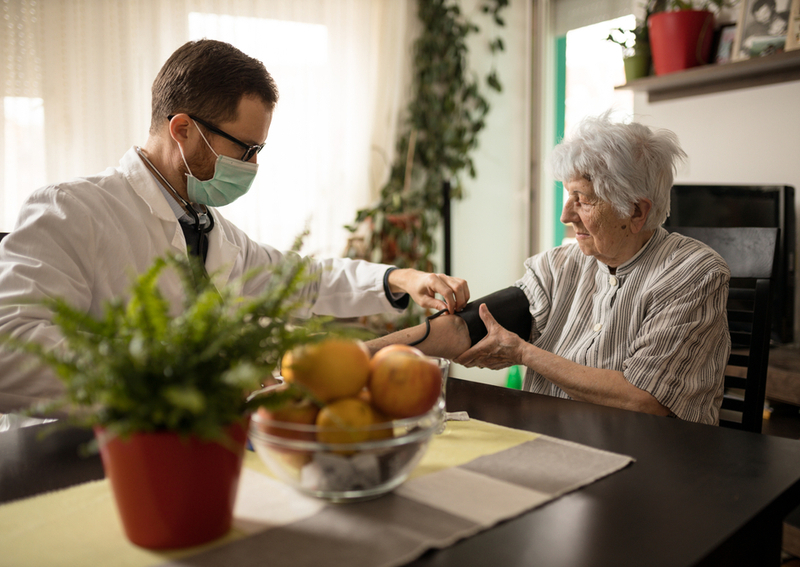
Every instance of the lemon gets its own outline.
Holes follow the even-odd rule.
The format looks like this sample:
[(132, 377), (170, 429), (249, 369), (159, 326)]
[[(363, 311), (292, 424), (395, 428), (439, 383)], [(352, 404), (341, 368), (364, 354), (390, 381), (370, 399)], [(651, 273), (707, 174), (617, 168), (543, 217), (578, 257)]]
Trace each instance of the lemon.
[(370, 427), (375, 423), (375, 412), (369, 404), (358, 398), (344, 398), (331, 403), (322, 408), (317, 417), (316, 424), (318, 428), (317, 433), (317, 442), (333, 444), (358, 443), (369, 440), (371, 435)]
[(325, 403), (344, 398), (355, 397), (366, 385), (369, 378), (369, 351), (361, 341), (338, 338), (331, 338), (295, 349), (283, 357), (282, 374), (286, 382), (294, 382), (306, 388), (318, 401)]

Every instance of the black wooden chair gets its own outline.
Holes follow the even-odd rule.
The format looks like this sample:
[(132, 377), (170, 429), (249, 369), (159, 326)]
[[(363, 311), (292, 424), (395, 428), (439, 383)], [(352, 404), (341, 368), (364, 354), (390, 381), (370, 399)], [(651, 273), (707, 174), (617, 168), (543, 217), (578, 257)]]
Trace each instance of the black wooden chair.
[(667, 227), (669, 231), (682, 234), (703, 242), (719, 253), (730, 267), (731, 279), (727, 310), (732, 349), (725, 375), (725, 391), (719, 425), (760, 433), (762, 425), (768, 364), (772, 313), (771, 300), (771, 287), (776, 275), (779, 228), (743, 228)]

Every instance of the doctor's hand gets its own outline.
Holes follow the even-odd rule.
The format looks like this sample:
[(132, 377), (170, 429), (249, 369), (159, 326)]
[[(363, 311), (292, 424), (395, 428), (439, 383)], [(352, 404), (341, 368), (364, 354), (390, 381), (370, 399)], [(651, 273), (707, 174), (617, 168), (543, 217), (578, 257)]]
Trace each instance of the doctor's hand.
[(436, 310), (447, 309), (450, 314), (460, 311), (467, 304), (470, 295), (466, 280), (442, 274), (427, 273), (412, 269), (397, 269), (390, 272), (388, 279), (390, 290), (394, 293), (408, 293), (415, 302), (422, 307)]
[(507, 330), (496, 321), (485, 304), (480, 304), (479, 309), (479, 314), (487, 329), (487, 335), (468, 350), (457, 357), (453, 361), (466, 367), (471, 367), (475, 366), (495, 370), (506, 368), (513, 365), (522, 364), (523, 349), (528, 343), (524, 341), (516, 334)]

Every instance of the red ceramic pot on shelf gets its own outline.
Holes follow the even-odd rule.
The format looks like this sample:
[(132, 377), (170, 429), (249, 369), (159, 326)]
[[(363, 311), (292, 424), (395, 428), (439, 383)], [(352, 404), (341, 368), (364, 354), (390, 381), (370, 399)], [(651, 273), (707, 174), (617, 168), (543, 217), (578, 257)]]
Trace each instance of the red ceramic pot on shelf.
[(714, 30), (714, 15), (711, 11), (688, 10), (667, 12), (659, 12), (648, 17), (648, 27), (654, 71), (656, 75), (663, 75), (709, 63)]
[(103, 428), (95, 428), (105, 473), (109, 479), (126, 536), (136, 545), (150, 549), (170, 549), (195, 546), (223, 536), (230, 530), (245, 446), (248, 421), (230, 426), (227, 430), (227, 440), (218, 442), (203, 441), (193, 437), (182, 438), (176, 433), (164, 432), (135, 434), (126, 439), (111, 436)]

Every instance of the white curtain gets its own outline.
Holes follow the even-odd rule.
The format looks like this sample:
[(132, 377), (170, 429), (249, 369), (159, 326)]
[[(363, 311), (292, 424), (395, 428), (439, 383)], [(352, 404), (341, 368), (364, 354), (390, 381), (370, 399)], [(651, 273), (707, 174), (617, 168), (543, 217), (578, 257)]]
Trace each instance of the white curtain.
[(371, 203), (388, 174), (399, 117), (407, 99), (410, 76), (410, 50), (417, 27), (414, 0), (106, 0), (3, 0), (0, 24), (0, 83), (4, 98), (0, 145), (0, 231), (10, 231), (23, 199), (38, 186), (94, 173), (116, 164), (128, 147), (145, 143), (150, 120), (150, 86), (162, 64), (175, 49), (188, 40), (206, 37), (230, 42), (263, 62), (277, 82), (281, 97), (275, 112), (266, 148), (259, 157), (260, 170), (251, 192), (221, 211), (257, 240), (285, 249), (308, 223), (310, 232), (305, 251), (321, 255), (340, 255), (348, 234), (343, 225), (352, 221), (356, 210)]

